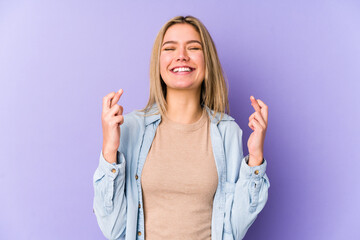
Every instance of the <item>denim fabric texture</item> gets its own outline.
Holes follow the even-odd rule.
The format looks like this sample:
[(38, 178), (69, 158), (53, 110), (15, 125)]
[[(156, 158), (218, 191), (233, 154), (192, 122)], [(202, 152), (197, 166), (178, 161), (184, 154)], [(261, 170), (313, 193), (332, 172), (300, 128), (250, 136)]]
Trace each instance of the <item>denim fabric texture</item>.
[[(142, 199), (141, 175), (144, 164), (156, 132), (157, 127), (161, 121), (161, 115), (156, 110), (156, 105), (153, 106), (146, 117), (142, 112), (134, 111), (124, 115), (124, 123), (120, 126), (121, 130), (120, 144), (117, 154), (117, 163), (111, 164), (104, 159), (102, 151), (100, 151), (99, 164), (93, 176), (94, 195), (93, 208), (99, 226), (105, 237), (111, 239), (144, 240), (146, 235), (144, 231), (144, 215)], [(231, 116), (225, 114), (220, 121), (220, 113), (213, 117), (213, 111), (205, 106), (210, 119), (210, 133), (213, 151), (219, 180), (213, 203), (211, 231), (213, 240), (236, 240), (243, 239), (247, 231), (267, 202), (270, 183), (265, 171), (267, 163), (265, 158), (260, 166), (251, 167), (247, 164), (249, 155), (243, 157), (242, 130)], [(173, 238), (180, 240), (180, 236)]]

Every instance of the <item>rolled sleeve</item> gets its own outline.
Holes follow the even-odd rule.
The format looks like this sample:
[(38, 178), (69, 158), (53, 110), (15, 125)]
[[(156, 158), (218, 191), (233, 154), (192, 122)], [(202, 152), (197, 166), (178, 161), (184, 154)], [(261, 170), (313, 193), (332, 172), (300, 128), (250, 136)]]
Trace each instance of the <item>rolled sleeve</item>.
[(265, 159), (264, 159), (262, 164), (258, 166), (256, 166), (250, 167), (248, 164), (249, 159), (249, 155), (247, 155), (247, 156), (243, 158), (241, 165), (240, 174), (240, 180), (241, 178), (246, 179), (256, 179), (261, 178), (265, 175), (267, 163)]
[[(248, 182), (248, 187), (250, 199), (249, 211), (251, 212), (255, 212), (259, 204), (259, 202), (263, 202), (260, 200), (261, 190), (262, 189), (264, 190), (263, 184), (267, 184), (266, 189), (270, 186), (269, 181), (266, 175), (266, 170), (267, 162), (264, 157), (262, 165), (250, 167), (248, 164), (249, 159), (249, 155), (247, 155), (247, 156), (243, 158), (240, 171), (240, 181), (244, 181)], [(260, 207), (263, 208), (263, 206)]]
[(124, 174), (125, 170), (125, 163), (126, 165), (125, 159), (123, 153), (117, 151), (117, 163), (112, 163), (112, 164), (106, 161), (103, 155), (103, 154), (102, 150), (100, 154), (99, 166), (98, 168), (111, 179), (115, 179), (118, 175), (120, 172), (120, 174)]
[(270, 185), (269, 180), (266, 174), (266, 169), (267, 163), (264, 158), (262, 165), (251, 167), (247, 164), (249, 156), (248, 155), (243, 158), (241, 162), (239, 178), (236, 184), (234, 193), (233, 197), (233, 201), (231, 213), (231, 226), (232, 232), (236, 239), (243, 239), (245, 235), (249, 228), (255, 220), (257, 216), (264, 207), (267, 201), (268, 195), (268, 189)]
[[(95, 194), (94, 205), (95, 211), (101, 212), (104, 215), (110, 214), (113, 210), (114, 197), (123, 191), (123, 187), (125, 184), (125, 171), (126, 163), (124, 155), (121, 152), (117, 151), (117, 162), (112, 164), (106, 161), (101, 150), (98, 168), (96, 170), (93, 178)], [(117, 186), (121, 186), (120, 188)]]
[(94, 201), (93, 205), (95, 214), (100, 228), (106, 238), (111, 239), (119, 239), (120, 235), (124, 234), (126, 227), (126, 222), (127, 208), (125, 192), (125, 171), (126, 161), (124, 155), (119, 151), (117, 151), (117, 162), (112, 164), (106, 161), (101, 150), (99, 164), (94, 175)]

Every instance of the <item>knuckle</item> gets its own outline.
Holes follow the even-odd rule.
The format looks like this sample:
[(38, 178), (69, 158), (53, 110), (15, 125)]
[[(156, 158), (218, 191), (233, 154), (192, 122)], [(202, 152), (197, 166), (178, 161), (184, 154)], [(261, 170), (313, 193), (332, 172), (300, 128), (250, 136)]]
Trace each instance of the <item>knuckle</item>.
[(121, 108), (120, 107), (118, 104), (115, 104), (114, 107), (117, 111)]
[(104, 95), (103, 100), (106, 100), (116, 93), (113, 92), (108, 93), (105, 97)]
[(114, 104), (111, 108), (112, 111), (117, 111), (119, 108), (118, 104)]

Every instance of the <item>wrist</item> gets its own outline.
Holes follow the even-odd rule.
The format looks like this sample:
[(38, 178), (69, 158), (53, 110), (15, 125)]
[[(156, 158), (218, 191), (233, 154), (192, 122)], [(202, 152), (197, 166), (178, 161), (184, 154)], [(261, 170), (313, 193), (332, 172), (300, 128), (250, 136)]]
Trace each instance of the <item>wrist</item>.
[(263, 155), (257, 156), (253, 155), (249, 153), (249, 158), (248, 165), (251, 167), (258, 166), (262, 164), (264, 159), (263, 160)]
[(103, 156), (106, 161), (112, 164), (112, 163), (116, 163), (117, 161), (117, 151), (113, 152), (115, 151), (105, 152), (103, 150)]

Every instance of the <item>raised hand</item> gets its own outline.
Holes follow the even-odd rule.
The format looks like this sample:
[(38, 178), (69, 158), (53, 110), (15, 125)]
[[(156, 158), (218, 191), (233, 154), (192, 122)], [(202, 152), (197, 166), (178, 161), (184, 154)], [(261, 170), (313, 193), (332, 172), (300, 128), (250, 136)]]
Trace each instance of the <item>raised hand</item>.
[(123, 107), (117, 104), (123, 92), (122, 88), (117, 92), (112, 92), (106, 95), (103, 99), (103, 107), (101, 119), (102, 120), (103, 138), (103, 144), (102, 149), (103, 155), (106, 161), (110, 163), (115, 163), (116, 161), (117, 150), (118, 150), (120, 143), (120, 125), (124, 123), (123, 111)]
[(264, 102), (259, 99), (255, 99), (252, 95), (250, 99), (253, 107), (255, 111), (251, 116), (250, 114), (248, 126), (254, 131), (250, 135), (247, 143), (249, 154), (249, 161), (248, 166), (257, 166), (261, 164), (263, 159), (263, 151), (265, 136), (267, 128), (268, 118), (268, 106)]

